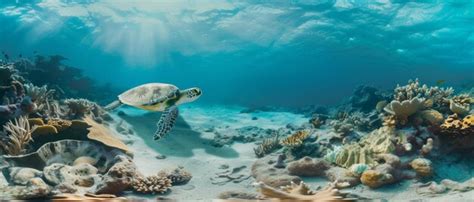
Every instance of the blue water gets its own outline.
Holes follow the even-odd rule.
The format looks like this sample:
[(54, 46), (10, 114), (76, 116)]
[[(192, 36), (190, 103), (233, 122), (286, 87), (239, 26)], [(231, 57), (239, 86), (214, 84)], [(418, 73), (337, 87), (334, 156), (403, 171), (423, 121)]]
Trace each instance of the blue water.
[(462, 88), (471, 88), (474, 82), (474, 0), (425, 0), (419, 1), (389, 0), (241, 1), (212, 1), (90, 0), (1, 0), (0, 5), (0, 49), (11, 56), (32, 57), (36, 54), (48, 55), (59, 54), (67, 58), (66, 64), (83, 69), (85, 74), (103, 83), (109, 83), (121, 89), (126, 89), (145, 82), (161, 82), (172, 83), (182, 88), (197, 86), (203, 89), (205, 95), (199, 101), (203, 103), (222, 103), (258, 106), (265, 105), (299, 106), (311, 104), (334, 104), (349, 96), (356, 86), (363, 84), (373, 85), (381, 89), (391, 89), (398, 83), (405, 83), (409, 79), (415, 78), (432, 85), (438, 80), (446, 80), (446, 85)]

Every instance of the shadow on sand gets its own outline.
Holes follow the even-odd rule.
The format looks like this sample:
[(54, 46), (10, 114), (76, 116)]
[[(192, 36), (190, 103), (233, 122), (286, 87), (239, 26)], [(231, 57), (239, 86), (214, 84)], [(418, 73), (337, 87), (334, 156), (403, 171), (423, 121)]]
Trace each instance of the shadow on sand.
[(187, 157), (191, 157), (194, 155), (193, 150), (198, 149), (204, 149), (206, 153), (217, 156), (227, 158), (238, 158), (239, 154), (232, 148), (228, 147), (217, 148), (210, 145), (211, 140), (202, 138), (200, 133), (191, 129), (190, 125), (180, 116), (179, 116), (175, 126), (172, 131), (159, 141), (154, 141), (153, 136), (156, 129), (156, 125), (162, 113), (147, 113), (141, 116), (120, 116), (126, 121), (131, 124), (138, 135), (145, 140), (146, 144), (159, 153), (168, 156)]

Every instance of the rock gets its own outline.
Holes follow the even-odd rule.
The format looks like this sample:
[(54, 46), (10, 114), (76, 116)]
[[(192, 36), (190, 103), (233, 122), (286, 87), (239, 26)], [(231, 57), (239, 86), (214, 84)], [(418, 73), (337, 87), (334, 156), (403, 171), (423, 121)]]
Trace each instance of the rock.
[(423, 158), (417, 158), (410, 162), (410, 166), (414, 169), (418, 176), (423, 177), (428, 177), (432, 175), (433, 174), (433, 170), (432, 163), (430, 160)]
[(84, 187), (90, 187), (94, 185), (94, 177), (97, 175), (98, 169), (89, 164), (81, 164), (74, 166), (70, 166), (57, 163), (52, 164), (52, 165), (45, 167), (43, 171), (44, 177), (50, 184), (54, 185), (58, 185), (64, 183), (77, 186)]
[(328, 181), (335, 182), (337, 181), (336, 187), (341, 188), (345, 188), (355, 186), (359, 184), (360, 184), (359, 178), (350, 176), (347, 175), (348, 171), (347, 169), (339, 167), (332, 167), (326, 171), (324, 175), (328, 180)]
[(89, 156), (80, 156), (82, 157), (78, 157), (75, 161), (74, 159), (73, 166), (83, 164), (88, 164), (92, 165), (92, 166), (96, 164), (97, 160)]
[(30, 168), (17, 167), (13, 167), (8, 169), (8, 173), (5, 176), (8, 182), (14, 185), (26, 185), (29, 181), (30, 179), (42, 176), (42, 172), (38, 170)]
[(327, 161), (320, 159), (313, 159), (309, 157), (305, 157), (297, 161), (291, 162), (288, 166), (288, 168), (289, 174), (293, 175), (302, 176), (307, 176), (311, 177), (316, 176), (323, 176), (326, 170), (330, 169), (330, 165)]
[(353, 164), (349, 169), (349, 171), (348, 175), (350, 176), (357, 177), (359, 178), (365, 170), (369, 169), (369, 166), (366, 164)]
[(37, 196), (44, 196), (48, 195), (51, 191), (51, 188), (40, 178), (31, 178), (27, 184), (27, 188), (28, 186), (31, 190), (32, 194), (36, 195)]
[(130, 187), (132, 183), (133, 179), (137, 174), (137, 169), (135, 165), (132, 161), (128, 156), (119, 155), (115, 159), (115, 163), (102, 178), (102, 179), (95, 189), (95, 190), (91, 191), (95, 194), (110, 194), (117, 195), (121, 193)]
[(363, 184), (373, 189), (381, 187), (381, 186), (394, 183), (400, 179), (395, 175), (396, 170), (388, 164), (377, 165), (374, 169), (367, 170), (363, 173), (360, 179)]
[(224, 199), (229, 200), (233, 199), (248, 200), (257, 200), (258, 198), (257, 194), (253, 193), (249, 193), (242, 191), (227, 191), (220, 193), (218, 196), (219, 199)]
[(263, 182), (268, 185), (274, 187), (286, 186), (291, 184), (291, 182), (297, 183), (301, 182), (301, 178), (294, 176), (290, 175), (287, 169), (280, 169), (274, 168), (276, 162), (273, 160), (278, 157), (274, 155), (269, 155), (257, 160), (252, 166), (251, 171), (252, 175), (256, 180), (258, 182)]

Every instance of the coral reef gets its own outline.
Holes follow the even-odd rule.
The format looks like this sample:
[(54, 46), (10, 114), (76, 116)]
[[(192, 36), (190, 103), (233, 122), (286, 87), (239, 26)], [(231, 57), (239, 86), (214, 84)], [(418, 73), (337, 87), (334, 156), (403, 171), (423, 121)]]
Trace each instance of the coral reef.
[(421, 85), (418, 79), (414, 80), (410, 80), (407, 85), (403, 86), (397, 85), (394, 91), (394, 97), (396, 101), (402, 102), (408, 100), (412, 100), (415, 98), (422, 98), (426, 100), (432, 100), (428, 102), (433, 103), (433, 108), (438, 109), (443, 106), (446, 105), (445, 100), (449, 97), (454, 93), (454, 89), (452, 88), (429, 87), (426, 85)]

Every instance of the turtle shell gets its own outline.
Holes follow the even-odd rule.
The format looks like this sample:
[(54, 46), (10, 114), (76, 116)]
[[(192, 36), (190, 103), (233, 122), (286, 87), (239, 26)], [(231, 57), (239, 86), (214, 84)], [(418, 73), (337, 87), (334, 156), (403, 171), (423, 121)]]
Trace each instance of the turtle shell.
[(140, 108), (143, 108), (143, 104), (144, 105), (154, 102), (161, 99), (164, 99), (173, 93), (179, 90), (176, 86), (170, 84), (160, 83), (147, 83), (149, 84), (144, 84), (131, 89), (119, 95), (118, 98), (124, 104)]

